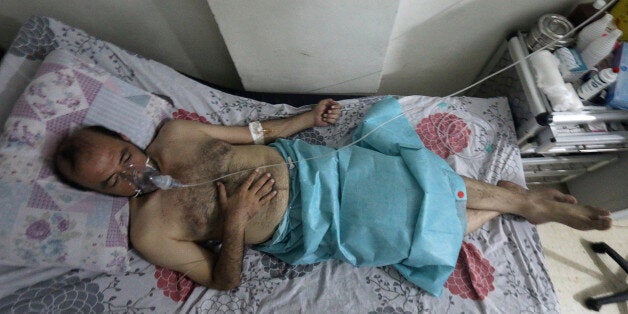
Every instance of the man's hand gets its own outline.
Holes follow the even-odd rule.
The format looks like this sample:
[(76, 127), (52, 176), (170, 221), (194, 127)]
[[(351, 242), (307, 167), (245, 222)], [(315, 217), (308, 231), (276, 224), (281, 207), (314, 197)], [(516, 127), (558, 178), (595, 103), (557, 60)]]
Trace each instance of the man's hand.
[(232, 195), (228, 196), (224, 184), (220, 182), (217, 183), (219, 194), (219, 202), (223, 216), (225, 227), (235, 226), (244, 228), (249, 221), (255, 216), (260, 209), (276, 196), (277, 192), (273, 190), (275, 180), (271, 178), (270, 173), (260, 174), (257, 168), (236, 190)]
[(323, 127), (330, 125), (335, 123), (340, 116), (341, 110), (341, 105), (337, 102), (332, 99), (323, 99), (311, 110), (314, 115), (314, 126)]

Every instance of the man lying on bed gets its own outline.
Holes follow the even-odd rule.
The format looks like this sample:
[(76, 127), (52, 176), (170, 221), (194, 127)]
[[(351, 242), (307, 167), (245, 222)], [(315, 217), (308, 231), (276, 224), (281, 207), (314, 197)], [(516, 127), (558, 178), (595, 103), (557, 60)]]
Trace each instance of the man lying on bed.
[[(64, 140), (57, 151), (56, 164), (61, 175), (80, 186), (107, 194), (133, 197), (137, 188), (122, 175), (127, 164), (143, 165), (148, 158), (164, 174), (168, 174), (183, 183), (199, 183), (235, 173), (211, 184), (157, 191), (130, 199), (130, 242), (148, 261), (183, 273), (196, 282), (214, 289), (232, 289), (240, 284), (244, 250), (246, 245), (275, 255), (289, 263), (312, 263), (328, 259), (339, 259), (359, 266), (393, 265), (404, 277), (433, 294), (439, 295), (444, 283), (454, 268), (464, 233), (473, 231), (489, 220), (503, 213), (518, 214), (533, 223), (555, 221), (581, 230), (610, 228), (609, 211), (597, 208), (577, 205), (574, 197), (554, 190), (527, 191), (511, 182), (501, 182), (496, 186), (456, 175), (446, 162), (425, 148), (406, 119), (395, 119), (384, 127), (375, 129), (380, 124), (401, 113), (398, 101), (390, 98), (372, 107), (353, 137), (372, 132), (356, 146), (339, 150), (282, 139), (307, 128), (334, 124), (340, 114), (340, 105), (331, 99), (323, 100), (310, 111), (290, 118), (263, 122), (265, 142), (274, 142), (271, 146), (251, 145), (255, 136), (248, 127), (232, 127), (177, 120), (167, 122), (144, 152), (121, 137), (93, 128), (81, 129)], [(222, 241), (217, 253), (202, 246), (210, 240)]]

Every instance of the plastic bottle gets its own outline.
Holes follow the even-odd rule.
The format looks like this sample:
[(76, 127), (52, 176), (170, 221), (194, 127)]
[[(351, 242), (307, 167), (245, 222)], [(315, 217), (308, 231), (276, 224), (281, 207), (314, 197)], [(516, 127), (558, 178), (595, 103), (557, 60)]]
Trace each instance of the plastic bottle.
[(597, 0), (590, 3), (586, 3), (580, 4), (568, 15), (568, 19), (574, 26), (578, 26), (596, 13), (607, 4), (604, 0)]
[(601, 18), (583, 28), (577, 35), (576, 40), (577, 47), (581, 52), (592, 42), (596, 39), (601, 37), (605, 34), (607, 34), (613, 29), (610, 29), (613, 21), (613, 17), (610, 13), (605, 13)]
[(596, 39), (592, 42), (582, 51), (581, 56), (585, 64), (589, 69), (593, 69), (598, 63), (611, 53), (618, 39), (622, 34), (622, 30), (616, 29), (610, 33), (606, 36), (601, 37)]
[(601, 71), (592, 77), (586, 82), (579, 87), (577, 91), (578, 96), (583, 100), (588, 100), (592, 98), (608, 86), (614, 82), (617, 78), (617, 73), (619, 72), (619, 68), (606, 68)]

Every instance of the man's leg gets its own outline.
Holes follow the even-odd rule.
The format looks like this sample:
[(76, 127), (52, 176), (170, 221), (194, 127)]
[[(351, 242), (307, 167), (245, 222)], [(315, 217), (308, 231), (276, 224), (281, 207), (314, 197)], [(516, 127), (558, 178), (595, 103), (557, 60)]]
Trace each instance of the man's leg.
[(467, 218), (467, 228), (465, 234), (470, 233), (478, 229), (487, 222), (496, 217), (502, 213), (496, 211), (482, 210), (478, 210), (467, 208), (466, 212)]
[[(466, 233), (472, 232), (478, 229), (487, 222), (496, 217), (502, 214), (498, 211), (486, 210), (482, 210), (467, 208), (466, 215), (467, 213), (467, 228)], [(528, 190), (514, 183), (507, 181), (499, 181), (496, 185), (508, 189), (514, 192), (524, 193)]]
[(580, 230), (589, 230), (593, 229), (602, 230), (609, 229), (611, 225), (610, 212), (600, 208), (577, 205), (574, 197), (552, 189), (535, 191), (528, 191), (511, 182), (502, 181), (496, 186), (469, 178), (463, 177), (467, 190), (467, 232), (474, 231), (487, 221), (501, 214), (508, 213), (522, 216), (532, 223), (537, 224), (552, 221), (564, 224)]

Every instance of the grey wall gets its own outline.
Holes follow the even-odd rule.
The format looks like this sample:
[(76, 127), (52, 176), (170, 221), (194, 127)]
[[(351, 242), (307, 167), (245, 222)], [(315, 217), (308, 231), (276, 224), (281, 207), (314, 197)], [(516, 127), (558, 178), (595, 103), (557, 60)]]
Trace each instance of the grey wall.
[(207, 3), (203, 0), (183, 0), (179, 1), (161, 0), (57, 0), (53, 1), (43, 0), (0, 0), (0, 46), (8, 47), (22, 23), (32, 15), (44, 15), (52, 17), (72, 26), (80, 28), (97, 37), (149, 58), (157, 60), (185, 73), (210, 80), (215, 83), (231, 87), (240, 87), (239, 78)]
[[(541, 14), (549, 12), (566, 13), (580, 0), (401, 0), (384, 64), (382, 80), (378, 94), (405, 94), (444, 95), (464, 87), (472, 81), (507, 34), (518, 29), (527, 29)], [(54, 0), (1, 0), (0, 5), (0, 45), (7, 47), (23, 22), (31, 15), (47, 15), (84, 30), (98, 37), (166, 64), (180, 71), (229, 87), (241, 87), (240, 80), (207, 2), (203, 0)]]

